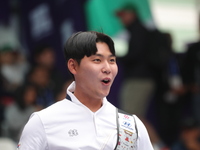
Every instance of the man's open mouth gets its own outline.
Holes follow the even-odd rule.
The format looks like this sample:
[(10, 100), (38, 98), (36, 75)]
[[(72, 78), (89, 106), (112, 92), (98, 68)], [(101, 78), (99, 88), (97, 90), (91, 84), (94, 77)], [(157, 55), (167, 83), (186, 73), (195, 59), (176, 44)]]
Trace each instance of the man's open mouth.
[(102, 81), (103, 83), (108, 84), (110, 81), (110, 79), (103, 79)]

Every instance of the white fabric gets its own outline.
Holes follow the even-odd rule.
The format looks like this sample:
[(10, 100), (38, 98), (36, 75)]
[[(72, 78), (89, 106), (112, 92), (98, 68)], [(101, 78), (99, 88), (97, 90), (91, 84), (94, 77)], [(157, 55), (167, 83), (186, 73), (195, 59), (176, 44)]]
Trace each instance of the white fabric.
[[(19, 150), (112, 150), (115, 148), (117, 141), (117, 133), (116, 112), (116, 108), (104, 98), (102, 107), (96, 112), (93, 112), (80, 102), (72, 93), (74, 89), (75, 83), (74, 81), (68, 88), (67, 93), (71, 98), (72, 101), (65, 99), (56, 103), (49, 107), (39, 112), (34, 113), (31, 117), (29, 121), (26, 125), (23, 131), (19, 144)], [(138, 127), (139, 133), (139, 137), (137, 145), (139, 150), (153, 150), (152, 146), (149, 139), (146, 129), (141, 121), (136, 117), (136, 123)]]

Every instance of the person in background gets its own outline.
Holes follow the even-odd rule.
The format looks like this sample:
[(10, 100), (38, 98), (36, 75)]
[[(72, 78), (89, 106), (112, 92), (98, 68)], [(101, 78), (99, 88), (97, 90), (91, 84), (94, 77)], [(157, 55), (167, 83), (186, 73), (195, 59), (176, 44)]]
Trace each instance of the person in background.
[(183, 120), (180, 127), (181, 127), (181, 129), (180, 136), (174, 144), (172, 145), (171, 150), (200, 150), (200, 127), (198, 122), (192, 117), (187, 117), (189, 118), (184, 118), (184, 122)]
[(55, 95), (56, 95), (54, 90), (54, 86), (53, 86), (51, 81), (49, 69), (42, 65), (35, 65), (30, 71), (27, 75), (26, 81), (27, 83), (31, 83), (36, 85), (39, 91), (36, 102), (41, 108), (45, 108), (49, 106), (55, 102)]
[[(199, 110), (200, 104), (200, 36), (199, 39), (198, 40), (187, 45), (186, 51), (184, 55), (182, 71), (183, 73), (183, 82), (185, 89), (185, 94), (182, 100), (185, 101), (185, 111), (187, 115), (194, 116), (194, 119), (198, 122), (196, 123), (200, 124), (200, 108)], [(199, 13), (198, 19), (198, 23), (199, 35), (200, 35), (200, 15)]]
[(5, 119), (3, 124), (4, 126), (4, 132), (3, 136), (7, 137), (11, 139), (16, 142), (19, 140), (20, 134), (24, 126), (32, 113), (41, 109), (39, 105), (38, 107), (36, 104), (36, 99), (38, 94), (38, 90), (36, 85), (27, 83), (19, 88), (16, 92), (15, 99), (14, 103), (13, 103), (9, 105), (5, 108)]
[(120, 63), (121, 62), (124, 72), (123, 74), (124, 76), (120, 94), (120, 105), (122, 109), (130, 113), (135, 113), (140, 117), (144, 117), (146, 113), (149, 102), (153, 94), (155, 87), (154, 77), (152, 69), (149, 65), (146, 58), (146, 54), (148, 50), (148, 43), (149, 31), (145, 27), (140, 20), (138, 13), (137, 7), (131, 3), (125, 3), (120, 9), (116, 11), (116, 15), (120, 20), (129, 33), (128, 46), (128, 53), (124, 56), (119, 58)]
[(29, 62), (27, 61), (25, 56), (21, 53), (20, 49), (18, 49), (14, 47), (9, 44), (2, 44), (0, 47), (0, 135), (4, 134), (3, 133), (3, 124), (5, 117), (5, 108), (15, 101), (15, 97), (14, 97), (16, 90), (24, 84), (24, 80), (30, 68)]
[(67, 89), (67, 93), (66, 98), (57, 102), (49, 107), (33, 114), (27, 123), (22, 133), (18, 146), (18, 150), (44, 150), (67, 149), (72, 150), (76, 149), (89, 150), (119, 150), (123, 149), (142, 150), (153, 150), (147, 131), (144, 125), (136, 115), (130, 115), (122, 113), (113, 105), (106, 98), (110, 91), (110, 89), (118, 72), (118, 67), (116, 61), (114, 42), (110, 37), (102, 33), (91, 31), (86, 31), (84, 32), (78, 32), (73, 34), (67, 41), (65, 45), (64, 51), (68, 69), (72, 76), (74, 81), (69, 86)]
[(55, 49), (51, 46), (47, 44), (40, 44), (36, 46), (33, 52), (33, 66), (38, 65), (46, 67), (49, 70), (50, 78), (51, 85), (56, 96), (59, 93), (65, 81), (69, 79), (64, 79), (64, 75), (56, 66), (56, 56)]
[[(128, 33), (128, 51), (126, 55), (117, 59), (121, 62), (124, 72), (124, 76), (120, 93), (120, 108), (128, 112), (136, 114), (145, 124), (149, 133), (152, 142), (154, 146), (160, 149), (166, 148), (165, 144), (149, 120), (147, 120), (147, 113), (151, 102), (155, 96), (157, 85), (157, 81), (158, 77), (162, 74), (160, 70), (165, 69), (167, 62), (169, 54), (169, 50), (164, 46), (165, 40), (161, 32), (156, 29), (152, 30), (146, 28), (140, 19), (138, 10), (137, 6), (130, 2), (124, 4), (121, 8), (116, 11), (116, 15), (120, 20), (122, 24)], [(163, 57), (167, 55), (167, 58)]]
[(25, 57), (20, 51), (15, 48), (14, 48), (9, 45), (5, 45), (2, 47), (0, 47), (0, 71), (2, 78), (3, 76), (3, 81), (4, 91), (11, 93), (11, 94), (15, 92), (16, 89), (22, 85), (23, 85), (24, 81), (24, 79), (30, 68), (29, 62), (27, 61)]
[(183, 99), (185, 92), (185, 88), (184, 88), (182, 80), (181, 67), (178, 56), (175, 52), (172, 46), (173, 42), (172, 38), (170, 33), (163, 33), (164, 37), (165, 37), (167, 42), (167, 46), (166, 46), (171, 53), (167, 63), (167, 67), (166, 68), (162, 70), (161, 74), (157, 78), (157, 85), (155, 97), (155, 105), (154, 109), (156, 113), (158, 127), (157, 130), (158, 131), (160, 136), (166, 144), (170, 147), (177, 139), (179, 135), (180, 131), (180, 124), (182, 119), (186, 116), (183, 110), (184, 108), (185, 103)]

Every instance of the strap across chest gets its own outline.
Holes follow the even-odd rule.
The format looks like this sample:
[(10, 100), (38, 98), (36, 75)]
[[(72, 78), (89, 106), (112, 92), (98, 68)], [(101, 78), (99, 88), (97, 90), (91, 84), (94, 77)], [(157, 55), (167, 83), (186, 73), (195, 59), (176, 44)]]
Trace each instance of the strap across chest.
[[(122, 110), (116, 108), (116, 114), (117, 130), (118, 136), (116, 145), (115, 150), (137, 150), (137, 146), (138, 132), (137, 127), (134, 116), (122, 111)], [(71, 98), (68, 94), (65, 98), (71, 101)]]
[(123, 149), (130, 150), (135, 150), (137, 149), (137, 145), (138, 133), (136, 124), (134, 116), (122, 111), (117, 109), (117, 117), (118, 133), (118, 141), (115, 150), (125, 150)]

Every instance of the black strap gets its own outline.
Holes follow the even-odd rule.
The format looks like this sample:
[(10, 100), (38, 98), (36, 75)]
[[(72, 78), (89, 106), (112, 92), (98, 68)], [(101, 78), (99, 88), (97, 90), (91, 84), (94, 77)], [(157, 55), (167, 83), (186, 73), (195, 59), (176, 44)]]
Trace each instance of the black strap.
[[(115, 150), (116, 150), (117, 146), (118, 146), (119, 138), (119, 117), (118, 113), (120, 113), (132, 116), (134, 119), (136, 132), (137, 134), (137, 140), (138, 138), (138, 131), (135, 119), (134, 115), (133, 117), (132, 114), (126, 112), (120, 109), (116, 108), (116, 117), (117, 131), (117, 140), (116, 145), (114, 149)], [(72, 101), (70, 96), (68, 95), (66, 95), (66, 99), (70, 100), (71, 101)]]
[(72, 101), (70, 96), (67, 94), (66, 97), (66, 99), (70, 100), (71, 101)]

